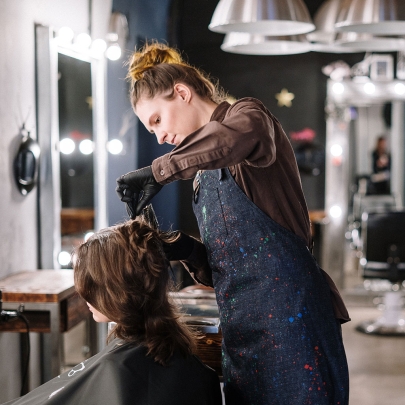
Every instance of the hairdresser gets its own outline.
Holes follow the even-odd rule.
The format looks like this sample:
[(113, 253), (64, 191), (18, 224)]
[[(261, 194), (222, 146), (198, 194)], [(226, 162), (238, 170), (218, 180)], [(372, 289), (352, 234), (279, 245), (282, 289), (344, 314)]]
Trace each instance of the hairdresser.
[[(159, 43), (150, 43), (134, 53), (129, 64), (130, 96), (135, 114), (160, 144), (167, 143), (174, 146), (173, 150), (153, 161), (152, 165), (123, 175), (117, 181), (117, 194), (135, 216), (167, 184), (177, 180), (194, 178), (193, 206), (209, 265), (206, 278), (212, 280), (219, 308), (223, 339), (222, 356), (226, 405), (260, 404), (296, 405), (309, 404), (324, 405), (348, 403), (348, 371), (340, 324), (349, 320), (346, 309), (332, 281), (318, 266), (310, 251), (311, 239), (309, 218), (293, 150), (279, 122), (258, 99), (243, 98), (230, 105), (222, 91), (199, 70), (184, 62), (176, 50)], [(196, 260), (196, 243), (180, 232), (178, 241), (173, 244), (172, 258)]]

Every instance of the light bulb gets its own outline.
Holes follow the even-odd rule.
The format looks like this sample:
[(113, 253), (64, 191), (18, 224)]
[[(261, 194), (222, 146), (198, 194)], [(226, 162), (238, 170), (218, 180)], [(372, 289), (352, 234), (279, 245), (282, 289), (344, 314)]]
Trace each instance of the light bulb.
[(74, 34), (73, 30), (69, 27), (66, 27), (66, 26), (59, 29), (57, 35), (57, 40), (60, 45), (66, 44), (64, 45), (69, 44), (72, 42), (74, 35)]
[(71, 261), (71, 255), (66, 251), (61, 251), (58, 256), (58, 261), (60, 265), (64, 266), (68, 265)]
[(123, 145), (121, 141), (117, 139), (113, 139), (107, 143), (107, 150), (112, 154), (120, 154), (123, 149)]
[(86, 139), (82, 141), (81, 141), (79, 145), (79, 148), (80, 152), (86, 155), (88, 155), (92, 153), (94, 149), (94, 147), (93, 143), (90, 139)]
[(99, 39), (94, 40), (91, 45), (91, 49), (90, 49), (92, 56), (96, 57), (100, 57), (106, 50), (107, 48), (107, 44), (104, 40), (99, 38)]
[(332, 89), (335, 94), (342, 94), (344, 91), (344, 85), (342, 83), (338, 82), (333, 84)]
[(342, 208), (337, 205), (335, 205), (330, 208), (329, 213), (332, 218), (339, 218), (342, 214)]
[(120, 46), (116, 43), (114, 43), (107, 48), (106, 54), (107, 58), (113, 61), (118, 60), (121, 56), (122, 51), (121, 50)]
[(64, 154), (71, 154), (75, 149), (75, 145), (74, 141), (70, 138), (65, 138), (61, 140), (59, 144), (60, 152)]
[(86, 241), (95, 233), (91, 231), (89, 232), (87, 232), (84, 237), (84, 241)]
[(331, 146), (330, 151), (332, 155), (332, 156), (337, 157), (342, 155), (343, 151), (343, 150), (342, 146), (338, 144), (335, 144)]
[(402, 83), (397, 83), (394, 88), (396, 94), (401, 95), (405, 94), (405, 85)]
[(81, 33), (76, 37), (75, 41), (75, 45), (80, 48), (82, 49), (86, 49), (90, 47), (91, 43), (91, 38), (89, 34), (85, 33)]
[(365, 93), (370, 95), (374, 93), (375, 91), (375, 85), (372, 83), (366, 83), (364, 86), (364, 91)]

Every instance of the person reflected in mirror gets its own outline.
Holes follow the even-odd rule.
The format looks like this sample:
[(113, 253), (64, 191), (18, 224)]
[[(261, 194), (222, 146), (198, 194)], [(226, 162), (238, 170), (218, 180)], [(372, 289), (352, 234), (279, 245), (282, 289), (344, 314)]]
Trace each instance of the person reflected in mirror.
[(222, 397), (219, 379), (215, 371), (203, 364), (194, 354), (196, 347), (196, 333), (183, 322), (179, 308), (172, 300), (169, 293), (172, 283), (168, 268), (169, 264), (162, 246), (173, 237), (152, 228), (139, 217), (138, 218), (97, 232), (76, 249), (73, 260), (75, 287), (78, 294), (86, 300), (96, 322), (112, 322), (116, 324), (109, 333), (107, 345), (102, 351), (18, 399), (7, 403), (7, 405), (37, 405), (41, 404), (58, 405), (75, 405), (79, 404), (98, 405), (188, 405), (192, 404), (209, 405), (222, 405)]
[(391, 162), (391, 157), (388, 151), (387, 146), (387, 141), (385, 136), (379, 136), (377, 139), (375, 148), (372, 152), (372, 168), (373, 172), (371, 176), (372, 194), (390, 194), (391, 192), (390, 182)]
[[(135, 114), (160, 144), (167, 143), (174, 146), (172, 151), (154, 160), (151, 165), (128, 173), (117, 179), (117, 193), (134, 217), (165, 185), (177, 180), (194, 178), (193, 207), (210, 269), (219, 309), (222, 335), (222, 365), (226, 405), (295, 405), (310, 404), (324, 405), (348, 403), (348, 372), (340, 325), (350, 319), (345, 306), (332, 280), (318, 265), (311, 252), (310, 220), (293, 149), (279, 121), (259, 100), (248, 96), (230, 104), (226, 100), (226, 94), (206, 74), (185, 62), (178, 51), (163, 44), (152, 41), (133, 54), (129, 63), (130, 97)], [(188, 240), (181, 231), (173, 256), (179, 259), (197, 259), (196, 250), (192, 245), (186, 249), (181, 242)]]

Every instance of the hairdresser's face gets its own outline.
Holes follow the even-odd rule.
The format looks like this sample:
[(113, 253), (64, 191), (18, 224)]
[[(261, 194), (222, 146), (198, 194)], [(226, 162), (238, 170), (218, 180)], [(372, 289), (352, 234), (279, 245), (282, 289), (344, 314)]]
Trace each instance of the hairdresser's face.
[(135, 108), (135, 112), (148, 131), (155, 134), (159, 144), (166, 143), (177, 146), (190, 134), (198, 129), (203, 125), (198, 114), (198, 110), (194, 107), (190, 101), (193, 95), (187, 87), (181, 84), (176, 84), (174, 88), (174, 98), (170, 99), (165, 98), (164, 95), (158, 95), (153, 98), (141, 98), (138, 102)]
[(106, 316), (101, 313), (88, 303), (87, 304), (88, 306), (93, 315), (93, 319), (97, 322), (103, 323), (104, 322), (109, 322), (112, 320), (109, 320)]

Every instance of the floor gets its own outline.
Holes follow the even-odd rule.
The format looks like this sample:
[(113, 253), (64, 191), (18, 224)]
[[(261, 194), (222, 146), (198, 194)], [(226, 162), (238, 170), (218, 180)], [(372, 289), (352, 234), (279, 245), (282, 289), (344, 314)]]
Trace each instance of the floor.
[(405, 405), (405, 337), (386, 337), (366, 335), (354, 329), (362, 321), (378, 318), (381, 312), (374, 308), (354, 307), (349, 306), (349, 311), (352, 321), (343, 326), (343, 334), (350, 375), (350, 404), (355, 405)]
[[(343, 289), (343, 295), (349, 310), (352, 321), (343, 325), (343, 334), (350, 374), (350, 405), (405, 405), (405, 337), (370, 336), (357, 331), (356, 326), (363, 321), (379, 318), (381, 311), (372, 303), (379, 303), (374, 297), (379, 294), (366, 292), (363, 287), (363, 282), (356, 272), (349, 272), (345, 278), (348, 282), (347, 288)], [(81, 362), (83, 357), (82, 350), (84, 343), (84, 325), (79, 325), (68, 333), (65, 340), (66, 362), (71, 365)]]

